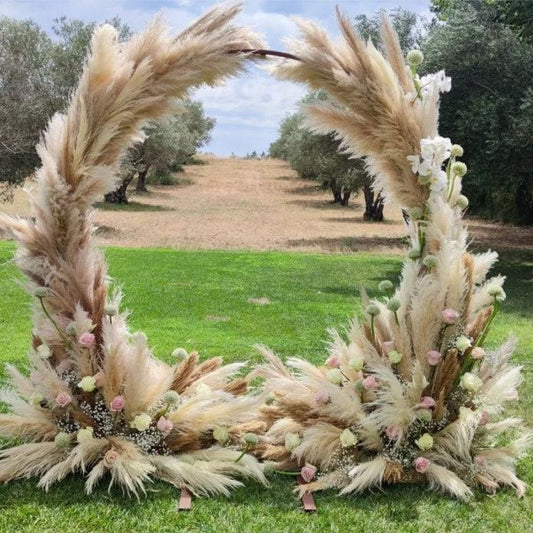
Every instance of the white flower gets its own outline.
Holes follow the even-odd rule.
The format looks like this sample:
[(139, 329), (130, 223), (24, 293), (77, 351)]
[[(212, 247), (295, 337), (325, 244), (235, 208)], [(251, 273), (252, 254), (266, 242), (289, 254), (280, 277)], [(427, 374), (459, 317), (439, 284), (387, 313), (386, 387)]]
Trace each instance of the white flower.
[(49, 347), (45, 344), (40, 344), (36, 349), (37, 354), (40, 359), (45, 360), (51, 357), (52, 353)]
[(341, 371), (337, 368), (334, 368), (327, 371), (326, 376), (327, 380), (334, 384), (341, 384), (343, 381), (343, 375)]
[(421, 87), (421, 93), (422, 97), (426, 97), (435, 93), (436, 92), (440, 93), (447, 92), (451, 91), (451, 78), (446, 76), (444, 69), (435, 73), (431, 73), (421, 77), (418, 81)]
[(389, 351), (388, 358), (391, 364), (396, 364), (400, 363), (403, 357), (402, 353), (395, 350)]
[(91, 427), (88, 427), (78, 430), (77, 437), (77, 441), (80, 443), (86, 442), (92, 440), (94, 437), (94, 429)]
[(349, 361), (348, 364), (349, 368), (355, 371), (361, 371), (364, 365), (364, 358), (360, 356), (352, 356)]
[(432, 448), (433, 446), (433, 438), (429, 433), (425, 433), (418, 439), (415, 442), (418, 448), (422, 450), (428, 450)]
[(412, 172), (415, 174), (419, 173), (420, 160), (420, 156), (416, 155), (409, 155), (411, 156), (407, 156), (407, 160), (411, 163)]
[(299, 446), (301, 441), (299, 436), (296, 434), (290, 432), (286, 434), (285, 439), (285, 447), (287, 451), (292, 452), (295, 448)]
[(207, 398), (211, 395), (212, 391), (211, 387), (210, 387), (204, 383), (200, 383), (196, 388), (195, 390), (195, 394), (200, 398)]
[(456, 339), (455, 344), (456, 348), (461, 352), (465, 351), (472, 346), (471, 340), (467, 337), (463, 335), (461, 335)]
[(349, 447), (354, 446), (357, 444), (358, 440), (356, 436), (350, 429), (346, 428), (340, 435), (339, 439), (342, 447), (345, 448)]
[(93, 376), (86, 376), (82, 378), (82, 380), (78, 383), (78, 387), (80, 388), (85, 392), (91, 392), (95, 390), (96, 386), (96, 378)]
[(475, 392), (479, 391), (483, 384), (482, 380), (476, 375), (469, 372), (466, 372), (461, 378), (460, 383), (461, 387), (469, 391)]
[(136, 416), (132, 422), (130, 423), (130, 427), (139, 431), (146, 431), (150, 426), (152, 419), (147, 413), (143, 413)]
[(213, 431), (213, 438), (217, 441), (222, 445), (224, 445), (229, 439), (229, 433), (227, 428), (222, 426), (217, 426)]

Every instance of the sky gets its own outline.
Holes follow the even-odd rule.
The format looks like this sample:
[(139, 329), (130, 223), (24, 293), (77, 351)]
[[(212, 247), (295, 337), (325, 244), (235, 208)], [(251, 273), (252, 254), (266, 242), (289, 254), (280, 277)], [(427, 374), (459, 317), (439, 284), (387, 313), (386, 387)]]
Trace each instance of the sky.
[[(192, 93), (192, 97), (201, 101), (207, 115), (216, 118), (216, 123), (211, 142), (202, 150), (220, 155), (243, 155), (254, 150), (258, 152), (267, 151), (270, 143), (276, 139), (280, 122), (283, 117), (297, 110), (298, 102), (306, 92), (305, 87), (287, 82), (281, 82), (270, 76), (258, 66), (250, 65), (247, 72), (227, 81), (223, 86), (201, 88)], [(37, 22), (44, 30), (50, 32), (55, 18), (62, 16), (90, 21), (101, 22), (117, 15), (135, 31), (141, 30), (155, 14), (162, 12), (169, 29), (177, 31), (185, 27), (202, 13), (219, 2), (209, 0), (0, 0), (0, 15), (23, 19), (30, 18)], [(238, 23), (246, 25), (262, 35), (271, 49), (285, 50), (284, 39), (298, 36), (292, 17), (296, 16), (318, 22), (333, 36), (338, 35), (335, 19), (335, 8), (337, 4), (350, 18), (361, 14), (372, 15), (382, 9), (389, 10), (399, 7), (412, 11), (424, 17), (430, 17), (429, 0), (244, 0), (243, 10), (237, 19)]]

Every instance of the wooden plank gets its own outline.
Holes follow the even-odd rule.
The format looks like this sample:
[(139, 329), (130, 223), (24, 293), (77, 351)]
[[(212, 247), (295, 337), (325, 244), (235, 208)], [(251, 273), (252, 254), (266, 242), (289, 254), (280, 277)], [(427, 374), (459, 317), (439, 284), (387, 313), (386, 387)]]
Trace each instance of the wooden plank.
[(192, 502), (192, 497), (190, 493), (186, 488), (182, 488), (181, 491), (178, 506), (178, 510), (181, 511), (189, 511), (191, 510)]
[[(301, 498), (303, 508), (306, 513), (313, 513), (317, 511), (316, 505), (313, 497), (312, 493), (304, 493)], [(297, 479), (298, 485), (307, 484), (300, 475)]]

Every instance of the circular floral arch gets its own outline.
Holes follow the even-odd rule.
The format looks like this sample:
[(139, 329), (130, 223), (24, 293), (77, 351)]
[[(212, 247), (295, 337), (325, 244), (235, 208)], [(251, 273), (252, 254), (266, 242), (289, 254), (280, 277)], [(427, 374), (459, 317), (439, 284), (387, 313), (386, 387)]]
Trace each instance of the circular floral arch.
[[(38, 148), (42, 162), (32, 200), (33, 219), (23, 220), (2, 216), (0, 222), (18, 241), (17, 263), (35, 300), (29, 377), (9, 367), (13, 388), (3, 394), (11, 413), (0, 415), (0, 434), (25, 441), (0, 451), (0, 482), (36, 475), (45, 489), (71, 472), (83, 472), (88, 493), (105, 474), (131, 494), (139, 494), (148, 478), (155, 477), (199, 494), (227, 493), (242, 476), (266, 483), (262, 459), (276, 462), (279, 469), (301, 469), (303, 492), (336, 486), (343, 493), (360, 491), (383, 483), (422, 482), (466, 500), (476, 484), (491, 492), (501, 485), (512, 485), (521, 496), (525, 486), (514, 474), (514, 462), (528, 442), (524, 437), (505, 447), (494, 445), (494, 436), (518, 424), (515, 418), (501, 419), (503, 402), (515, 400), (521, 372), (509, 363), (513, 341), (490, 353), (482, 347), (504, 295), (501, 276), (485, 281), (496, 254), (470, 254), (462, 215), (469, 202), (460, 192), (465, 169), (461, 147), (437, 135), (439, 92), (450, 84), (443, 73), (421, 79), (417, 73), (421, 52), (410, 52), (407, 67), (394, 32), (385, 19), (382, 28), (383, 55), (356, 35), (347, 19), (338, 14), (343, 40), (334, 45), (323, 30), (308, 22), (299, 23), (302, 35), (288, 53), (268, 51), (254, 33), (231, 23), (239, 8), (215, 8), (176, 36), (168, 36), (158, 20), (127, 43), (117, 44), (116, 31), (108, 25), (96, 30), (82, 76), (66, 113), (53, 117)], [(361, 324), (354, 323), (347, 340), (334, 333), (325, 366), (318, 368), (304, 360), (292, 359), (286, 364), (265, 349), (266, 364), (255, 369), (247, 379), (238, 378), (239, 365), (224, 366), (217, 358), (200, 363), (198, 354), (175, 350), (175, 364), (169, 366), (153, 357), (144, 334), (129, 335), (118, 293), (109, 294), (105, 262), (92, 241), (91, 205), (113, 187), (118, 159), (143, 122), (170, 111), (173, 101), (200, 84), (213, 84), (238, 72), (249, 57), (279, 56), (272, 70), (276, 76), (326, 90), (332, 101), (305, 108), (309, 125), (318, 132), (336, 132), (347, 151), (366, 158), (378, 186), (389, 200), (407, 209), (410, 245), (399, 286), (386, 279), (379, 286), (384, 296), (371, 300), (364, 292), (365, 318)], [(257, 375), (264, 378), (263, 386), (273, 400), (248, 389), (249, 380)]]

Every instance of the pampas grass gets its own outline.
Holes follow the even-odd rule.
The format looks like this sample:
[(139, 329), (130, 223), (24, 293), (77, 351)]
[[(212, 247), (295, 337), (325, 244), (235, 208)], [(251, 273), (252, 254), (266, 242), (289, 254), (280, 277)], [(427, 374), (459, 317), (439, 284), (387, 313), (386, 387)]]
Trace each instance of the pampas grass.
[[(502, 276), (487, 277), (498, 256), (491, 251), (476, 255), (467, 250), (468, 237), (462, 217), (468, 202), (461, 194), (461, 183), (467, 167), (458, 161), (463, 149), (438, 136), (438, 94), (449, 89), (450, 83), (443, 72), (420, 79), (416, 71), (422, 55), (409, 53), (407, 66), (391, 24), (384, 18), (382, 32), (383, 54), (356, 34), (347, 18), (338, 13), (342, 39), (334, 44), (323, 30), (311, 22), (298, 21), (302, 38), (290, 43), (290, 51), (300, 58), (300, 62), (280, 61), (271, 69), (280, 79), (306, 83), (312, 89), (325, 89), (330, 97), (328, 102), (305, 106), (308, 126), (319, 133), (333, 133), (341, 140), (343, 149), (357, 157), (364, 157), (375, 178), (374, 187), (409, 214), (407, 228), (411, 247), (406, 255), (399, 286), (390, 288), (390, 281), (383, 285), (383, 296), (371, 301), (363, 290), (364, 323), (353, 322), (346, 340), (333, 331), (325, 366), (316, 367), (302, 360), (289, 359), (285, 366), (277, 356), (263, 349), (268, 363), (257, 368), (256, 376), (262, 376), (273, 401), (262, 409), (262, 417), (268, 429), (256, 453), (278, 462), (278, 468), (297, 469), (309, 463), (318, 469), (317, 478), (299, 489), (304, 492), (336, 487), (342, 493), (359, 492), (388, 483), (421, 483), (464, 500), (470, 498), (476, 485), (491, 493), (501, 486), (511, 486), (522, 496), (526, 486), (515, 476), (515, 464), (531, 440), (518, 418), (505, 418), (505, 403), (516, 401), (521, 369), (508, 363), (515, 344), (511, 341), (493, 352), (483, 348), (491, 324), (505, 298)], [(508, 445), (509, 433), (523, 434)]]
[[(243, 395), (247, 383), (238, 377), (241, 365), (224, 366), (219, 359), (199, 363), (198, 355), (179, 351), (175, 365), (155, 359), (143, 333), (129, 334), (125, 315), (119, 312), (120, 294), (109, 294), (105, 260), (94, 246), (91, 205), (114, 186), (116, 169), (121, 155), (147, 122), (173, 110), (177, 98), (183, 98), (190, 89), (204, 84), (213, 85), (240, 71), (247, 56), (234, 50), (262, 48), (260, 40), (252, 33), (231, 23), (240, 8), (237, 4), (213, 9), (178, 35), (168, 35), (159, 17), (129, 42), (118, 44), (116, 31), (108, 25), (95, 30), (83, 73), (66, 112), (53, 116), (37, 149), (42, 161), (31, 197), (32, 219), (15, 219), (0, 215), (0, 223), (18, 242), (16, 262), (26, 278), (27, 290), (34, 295), (32, 343), (29, 378), (10, 367), (12, 387), (1, 395), (11, 412), (0, 416), (0, 435), (27, 442), (0, 451), (0, 481), (39, 476), (39, 486), (46, 490), (72, 472), (85, 475), (87, 493), (105, 476), (128, 493), (139, 497), (149, 480), (157, 478), (200, 494), (226, 493), (239, 483), (234, 477), (248, 477), (265, 483), (261, 468), (252, 456), (238, 457), (247, 446), (241, 440), (245, 426), (253, 421), (258, 398)], [(212, 433), (220, 425), (228, 429), (223, 450)]]

